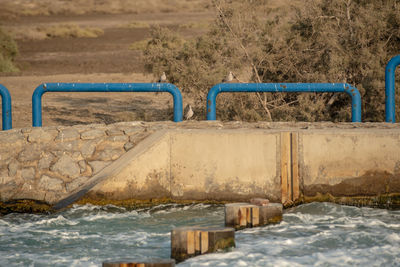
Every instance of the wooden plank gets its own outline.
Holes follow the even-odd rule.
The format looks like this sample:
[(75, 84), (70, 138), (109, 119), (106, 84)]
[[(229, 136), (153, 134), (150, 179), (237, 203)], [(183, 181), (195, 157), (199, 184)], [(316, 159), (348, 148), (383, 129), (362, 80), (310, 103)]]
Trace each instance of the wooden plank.
[(299, 172), (298, 151), (298, 134), (299, 133), (295, 132), (291, 135), (291, 156), (292, 176), (291, 174), (292, 180), (292, 201), (296, 201), (300, 196), (300, 191)]
[(195, 254), (195, 232), (193, 231), (187, 231), (187, 254), (191, 255), (194, 254)]
[(245, 207), (240, 207), (239, 210), (239, 225), (242, 226), (246, 226), (247, 224), (247, 209), (249, 208)]
[(195, 232), (194, 230), (195, 236), (195, 248), (196, 254), (199, 253), (200, 253), (201, 249), (201, 231), (197, 230)]
[(251, 208), (252, 210), (252, 226), (254, 227), (259, 225), (259, 207), (255, 207)]
[(201, 254), (207, 253), (208, 251), (209, 240), (208, 237), (208, 232), (204, 231), (201, 231)]
[(246, 209), (246, 226), (251, 225), (252, 225), (252, 209), (253, 208), (249, 207), (247, 208)]
[(290, 184), (291, 186), (290, 179), (291, 181), (290, 174), (290, 168), (291, 164), (290, 159), (290, 151), (291, 137), (290, 132), (284, 132), (280, 134), (281, 144), (281, 201), (284, 205), (288, 200), (291, 200), (291, 195)]

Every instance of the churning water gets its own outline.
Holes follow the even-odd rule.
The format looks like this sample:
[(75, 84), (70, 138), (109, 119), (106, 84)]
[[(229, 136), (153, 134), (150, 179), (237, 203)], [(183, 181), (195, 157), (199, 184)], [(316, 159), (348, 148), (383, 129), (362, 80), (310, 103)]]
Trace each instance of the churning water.
[[(175, 205), (161, 205), (150, 209), (131, 211), (112, 206), (102, 207), (89, 205), (75, 206), (67, 211), (50, 215), (12, 214), (0, 217), (0, 266), (101, 266), (102, 261), (132, 258), (160, 257), (170, 258), (170, 231), (173, 227), (194, 225), (205, 226), (224, 226), (224, 211), (222, 206), (199, 205), (187, 206)], [(177, 266), (361, 266), (400, 266), (400, 211), (351, 207), (327, 203), (313, 203), (286, 210), (281, 223), (264, 227), (249, 229), (236, 232), (236, 248), (227, 252), (203, 255), (185, 261)]]

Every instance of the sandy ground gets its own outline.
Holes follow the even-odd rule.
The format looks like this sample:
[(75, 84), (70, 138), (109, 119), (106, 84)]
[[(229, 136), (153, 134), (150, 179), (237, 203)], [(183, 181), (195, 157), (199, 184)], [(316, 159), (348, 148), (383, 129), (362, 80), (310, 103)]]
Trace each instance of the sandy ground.
[[(144, 69), (140, 51), (129, 50), (129, 46), (134, 42), (148, 38), (150, 30), (146, 27), (140, 28), (128, 28), (123, 26), (133, 21), (166, 26), (179, 31), (189, 39), (202, 33), (206, 29), (180, 29), (179, 25), (188, 23), (207, 22), (212, 19), (212, 13), (153, 13), (149, 14), (89, 15), (20, 17), (14, 20), (2, 22), (3, 26), (24, 28), (62, 23), (71, 23), (84, 27), (97, 27), (103, 29), (104, 34), (96, 38), (57, 38), (41, 40), (17, 40), (20, 52), (16, 61), (22, 72), (16, 74), (0, 76), (0, 83), (9, 88), (12, 98), (13, 128), (27, 127), (32, 125), (31, 104), (31, 97), (34, 90), (41, 83), (52, 82), (154, 82), (156, 78), (151, 75), (143, 74)], [(164, 120), (172, 120), (172, 97), (167, 93), (48, 93), (43, 96), (43, 126), (97, 123), (111, 123), (120, 121), (141, 120), (149, 121)]]

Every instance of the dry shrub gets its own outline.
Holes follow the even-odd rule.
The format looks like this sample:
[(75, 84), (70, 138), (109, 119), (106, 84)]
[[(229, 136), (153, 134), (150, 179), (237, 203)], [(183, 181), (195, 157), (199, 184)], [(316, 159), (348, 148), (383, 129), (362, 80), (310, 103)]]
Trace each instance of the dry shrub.
[(129, 47), (130, 50), (135, 50), (144, 51), (146, 48), (149, 41), (149, 39), (145, 39), (143, 40), (137, 41), (131, 44)]
[[(382, 121), (384, 117), (384, 68), (389, 59), (400, 51), (400, 4), (398, 0), (376, 1), (349, 0), (343, 1), (312, 0), (297, 2), (296, 6), (272, 8), (268, 0), (241, 1), (237, 0), (213, 0), (217, 16), (208, 33), (192, 41), (183, 41), (180, 36), (164, 28), (153, 28), (151, 34), (152, 40), (148, 42), (145, 52), (145, 59), (148, 70), (158, 76), (162, 71), (166, 72), (170, 82), (179, 86), (187, 96), (193, 98), (197, 108), (205, 113), (205, 97), (211, 86), (217, 84), (229, 71), (233, 71), (241, 82), (346, 82), (357, 87), (361, 92), (363, 100), (363, 119), (367, 121)], [(218, 97), (218, 119), (257, 120), (261, 119), (315, 121), (325, 120), (338, 121), (349, 121), (351, 116), (350, 98), (345, 94), (320, 93), (289, 94), (277, 93), (259, 94), (224, 94)]]
[(102, 29), (94, 27), (82, 27), (78, 25), (74, 24), (58, 24), (50, 26), (26, 27), (5, 27), (8, 33), (16, 39), (31, 40), (41, 40), (51, 38), (96, 38), (104, 34), (104, 32)]
[(104, 34), (103, 30), (99, 28), (87, 27), (81, 27), (75, 24), (59, 24), (61, 25), (56, 25), (48, 27), (39, 27), (37, 31), (44, 32), (48, 38), (54, 38), (59, 37), (64, 38), (84, 38), (82, 37), (91, 38), (96, 38)]
[(18, 48), (16, 43), (11, 36), (7, 34), (0, 28), (0, 72), (14, 72), (18, 71), (18, 68), (14, 65), (13, 61), (17, 55), (18, 53)]
[(4, 29), (7, 33), (11, 35), (16, 40), (42, 40), (48, 38), (45, 32), (39, 31), (40, 30), (36, 27), (27, 26), (29, 27), (8, 26), (5, 26)]
[(182, 29), (208, 29), (210, 25), (206, 22), (191, 22), (189, 23), (181, 24), (178, 26)]
[[(271, 63), (260, 70), (263, 80), (298, 82), (346, 82), (354, 85), (361, 91), (363, 103), (363, 119), (367, 121), (382, 121), (384, 117), (384, 72), (385, 66), (389, 59), (400, 51), (400, 6), (398, 0), (380, 1), (333, 1), (324, 0), (320, 1), (306, 1), (304, 6), (296, 8), (296, 14), (289, 26), (284, 33), (284, 37), (277, 40), (277, 29), (281, 32), (285, 25), (280, 25), (278, 15), (266, 29), (269, 34), (265, 36), (265, 46)], [(344, 121), (350, 119), (350, 98), (344, 94), (335, 95), (331, 94), (322, 94), (318, 97), (324, 104), (324, 120)], [(309, 104), (299, 101), (300, 109)]]
[[(151, 29), (152, 38), (148, 43), (144, 55), (147, 70), (154, 73), (158, 76), (165, 70), (169, 82), (176, 84), (183, 92), (187, 96), (193, 98), (197, 115), (204, 114), (204, 108), (202, 106), (205, 102), (207, 92), (211, 85), (218, 84), (226, 74), (227, 69), (226, 65), (228, 64), (240, 66), (240, 62), (239, 58), (231, 57), (236, 63), (228, 62), (229, 59), (222, 55), (220, 50), (224, 47), (224, 40), (207, 35), (193, 40), (185, 40), (176, 33), (166, 28), (156, 26)], [(228, 54), (228, 51), (223, 52)]]
[(129, 28), (133, 29), (144, 28), (150, 28), (150, 24), (146, 22), (137, 21), (133, 21), (125, 25), (120, 26), (123, 28)]

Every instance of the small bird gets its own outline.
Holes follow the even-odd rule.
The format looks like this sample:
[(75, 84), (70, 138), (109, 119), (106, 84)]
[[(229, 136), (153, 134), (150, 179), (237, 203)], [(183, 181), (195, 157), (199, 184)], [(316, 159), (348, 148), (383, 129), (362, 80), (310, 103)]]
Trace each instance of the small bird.
[(227, 75), (225, 79), (222, 80), (223, 83), (225, 83), (233, 81), (234, 77), (232, 72), (230, 71), (228, 75)]
[(192, 118), (194, 114), (194, 113), (190, 104), (187, 104), (184, 110), (184, 116), (185, 120), (188, 120)]
[(158, 83), (163, 83), (167, 82), (167, 78), (165, 72), (163, 72), (159, 80), (158, 79)]

